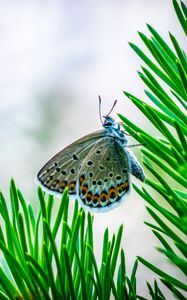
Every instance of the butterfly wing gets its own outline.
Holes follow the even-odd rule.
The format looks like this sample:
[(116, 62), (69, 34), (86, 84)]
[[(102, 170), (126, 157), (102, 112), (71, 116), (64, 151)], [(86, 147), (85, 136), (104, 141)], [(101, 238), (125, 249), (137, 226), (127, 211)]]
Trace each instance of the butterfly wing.
[(64, 189), (68, 186), (69, 190), (69, 194), (76, 194), (77, 189), (76, 188), (76, 184), (79, 170), (81, 167), (83, 161), (98, 140), (104, 136), (106, 130), (101, 130), (88, 135), (87, 135), (71, 144), (62, 150), (46, 163), (38, 173), (36, 177), (37, 183), (43, 187), (48, 193), (56, 195), (60, 194), (61, 195)]
[(127, 154), (121, 144), (114, 138), (108, 136), (99, 141), (94, 145), (86, 158), (83, 162), (79, 175), (79, 195), (81, 204), (91, 210), (96, 211), (104, 211), (117, 206), (127, 192), (129, 188), (129, 166)]

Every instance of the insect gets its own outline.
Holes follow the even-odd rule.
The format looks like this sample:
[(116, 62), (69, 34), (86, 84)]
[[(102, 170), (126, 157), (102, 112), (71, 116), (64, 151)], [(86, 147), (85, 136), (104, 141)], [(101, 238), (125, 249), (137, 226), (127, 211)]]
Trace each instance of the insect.
[(131, 153), (126, 149), (133, 146), (127, 146), (127, 136), (121, 127), (120, 123), (116, 123), (110, 115), (117, 101), (115, 101), (111, 110), (106, 116), (101, 117), (101, 99), (99, 95), (99, 110), (100, 118), (102, 123), (103, 129), (87, 135), (79, 139), (62, 150), (47, 162), (37, 174), (37, 183), (41, 185), (44, 190), (51, 194), (61, 196), (67, 186), (70, 195), (75, 195), (83, 207), (89, 210), (100, 212), (106, 211), (119, 205), (123, 200), (129, 189), (129, 175), (130, 173), (142, 181), (144, 180), (144, 175), (142, 167)]

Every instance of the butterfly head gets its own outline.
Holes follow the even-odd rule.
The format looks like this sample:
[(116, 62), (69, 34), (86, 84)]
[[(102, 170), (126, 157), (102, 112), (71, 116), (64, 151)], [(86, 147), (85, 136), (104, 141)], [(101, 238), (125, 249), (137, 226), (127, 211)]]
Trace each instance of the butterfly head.
[(102, 117), (104, 118), (103, 127), (108, 130), (109, 135), (114, 137), (117, 138), (118, 142), (119, 140), (124, 147), (127, 143), (127, 139), (125, 134), (123, 130), (122, 131), (119, 123), (115, 123), (115, 120), (111, 117), (107, 115)]
[(103, 115), (104, 120), (103, 125), (103, 127), (107, 129), (108, 127), (108, 129), (113, 128), (114, 128), (115, 124), (115, 120), (111, 117), (108, 115), (104, 116)]

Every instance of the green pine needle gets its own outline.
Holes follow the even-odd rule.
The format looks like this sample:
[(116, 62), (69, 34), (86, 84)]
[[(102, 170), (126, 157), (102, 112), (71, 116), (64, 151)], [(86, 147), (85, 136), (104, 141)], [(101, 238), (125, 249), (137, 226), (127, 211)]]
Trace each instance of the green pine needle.
[[(136, 106), (152, 124), (152, 125), (162, 137), (152, 136), (123, 116), (119, 114), (124, 127), (132, 136), (147, 149), (142, 149), (144, 166), (155, 176), (156, 182), (146, 177), (145, 184), (152, 187), (152, 191), (147, 191), (144, 187), (140, 189), (135, 185), (133, 185), (137, 193), (151, 206), (146, 209), (156, 223), (144, 222), (149, 226), (164, 248), (157, 248), (177, 269), (186, 275), (187, 257), (186, 248), (187, 250), (187, 204), (186, 199), (187, 195), (186, 191), (187, 185), (187, 120), (186, 116), (187, 102), (187, 57), (174, 35), (170, 33), (170, 38), (174, 48), (173, 50), (168, 44), (154, 28), (148, 25), (148, 29), (152, 35), (150, 39), (139, 31), (139, 35), (151, 55), (156, 63), (151, 60), (143, 51), (134, 44), (130, 43), (132, 48), (149, 68), (142, 67), (143, 73), (138, 72), (139, 76), (149, 89), (144, 91), (147, 96), (158, 109), (155, 108), (126, 91), (125, 94)], [(172, 277), (143, 258), (138, 257), (139, 261), (159, 276), (162, 283), (179, 299), (184, 299), (185, 297), (177, 288), (187, 291), (187, 286), (183, 280)], [(174, 9), (185, 34), (187, 34), (187, 25), (186, 16), (187, 8), (184, 3), (173, 0)], [(147, 285), (152, 299), (166, 299), (163, 295), (156, 284), (153, 288), (148, 282)], [(158, 195), (162, 198), (162, 203), (167, 202), (169, 205), (169, 209), (159, 203)], [(180, 185), (180, 190), (176, 190), (175, 184)], [(180, 251), (180, 255), (175, 253), (176, 247)], [(156, 195), (154, 191), (159, 193)]]
[[(121, 241), (123, 229), (122, 224), (119, 228), (117, 235), (113, 235), (112, 240), (109, 240), (109, 236), (108, 229), (105, 230), (103, 241), (103, 249), (101, 265), (98, 265), (94, 252), (93, 216), (89, 213), (85, 213), (82, 208), (79, 208), (77, 200), (74, 203), (74, 212), (71, 220), (68, 219), (69, 198), (67, 188), (63, 194), (58, 209), (54, 211), (53, 204), (54, 200), (52, 196), (46, 197), (42, 190), (38, 188), (38, 195), (40, 207), (36, 217), (30, 204), (27, 205), (24, 197), (11, 179), (11, 197), (12, 205), (10, 211), (7, 209), (6, 202), (1, 192), (0, 211), (2, 219), (5, 224), (6, 231), (1, 230), (0, 248), (3, 254), (3, 258), (6, 263), (0, 267), (0, 297), (2, 294), (2, 299), (32, 299), (32, 298), (40, 300), (45, 299), (108, 299), (115, 296), (115, 299), (121, 299), (125, 295), (131, 299), (135, 299), (136, 291), (136, 281), (137, 261), (135, 264), (129, 281), (125, 269), (125, 259), (124, 252), (121, 248)], [(116, 274), (120, 274), (121, 281), (116, 279)], [(40, 232), (41, 239), (39, 239), (39, 227), (42, 232)], [(15, 206), (20, 209), (16, 212)]]

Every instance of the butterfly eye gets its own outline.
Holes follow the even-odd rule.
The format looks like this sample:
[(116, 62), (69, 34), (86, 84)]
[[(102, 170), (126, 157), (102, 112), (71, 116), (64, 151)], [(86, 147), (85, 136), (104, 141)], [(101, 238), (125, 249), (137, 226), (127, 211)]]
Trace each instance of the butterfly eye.
[(108, 116), (104, 116), (105, 120), (103, 125), (105, 128), (109, 127), (113, 127), (114, 125), (114, 119), (113, 118)]
[(107, 127), (112, 127), (113, 123), (109, 121), (105, 121), (104, 124), (105, 129)]

